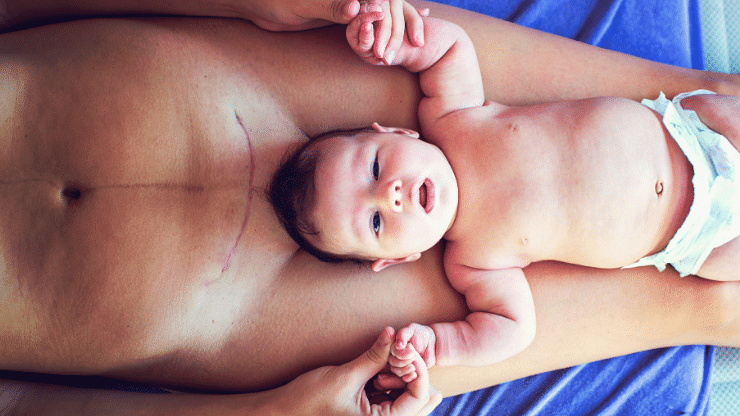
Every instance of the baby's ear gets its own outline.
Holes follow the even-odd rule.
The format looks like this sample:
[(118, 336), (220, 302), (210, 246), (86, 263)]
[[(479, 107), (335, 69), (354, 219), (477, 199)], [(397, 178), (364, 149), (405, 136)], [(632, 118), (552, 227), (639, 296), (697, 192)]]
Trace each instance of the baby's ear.
[(417, 139), (420, 137), (419, 133), (414, 130), (396, 127), (388, 127), (382, 126), (377, 123), (373, 123), (372, 128), (376, 131), (382, 133), (390, 133), (405, 134), (413, 138)]
[(378, 272), (391, 265), (404, 263), (416, 261), (421, 257), (421, 253), (415, 253), (408, 256), (400, 258), (388, 259), (379, 259), (373, 262), (372, 267), (372, 271)]

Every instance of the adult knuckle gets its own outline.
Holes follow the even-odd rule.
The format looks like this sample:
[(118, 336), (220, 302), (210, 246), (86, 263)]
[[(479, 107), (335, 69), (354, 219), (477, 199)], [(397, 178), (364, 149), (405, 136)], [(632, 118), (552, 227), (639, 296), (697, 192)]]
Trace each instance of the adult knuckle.
[(333, 19), (336, 22), (340, 21), (343, 17), (343, 11), (346, 0), (336, 0), (330, 3), (330, 12)]

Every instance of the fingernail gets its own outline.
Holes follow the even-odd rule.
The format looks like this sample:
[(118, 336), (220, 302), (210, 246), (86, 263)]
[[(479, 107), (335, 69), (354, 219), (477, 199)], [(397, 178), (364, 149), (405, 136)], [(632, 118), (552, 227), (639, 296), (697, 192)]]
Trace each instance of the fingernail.
[(369, 13), (380, 12), (383, 10), (380, 6), (375, 4), (361, 3), (360, 6), (360, 11), (364, 13)]
[(389, 328), (385, 328), (381, 334), (379, 338), (379, 344), (384, 347), (390, 344), (393, 340), (393, 338), (391, 334), (389, 334)]
[(351, 17), (355, 17), (359, 12), (361, 7), (359, 2), (352, 2), (347, 9), (348, 16)]
[(380, 58), (384, 59), (385, 53), (385, 48), (383, 47), (378, 47), (377, 56), (379, 58)]
[(385, 56), (384, 60), (387, 65), (391, 65), (393, 64), (393, 60), (395, 56), (395, 52), (391, 51), (385, 55)]

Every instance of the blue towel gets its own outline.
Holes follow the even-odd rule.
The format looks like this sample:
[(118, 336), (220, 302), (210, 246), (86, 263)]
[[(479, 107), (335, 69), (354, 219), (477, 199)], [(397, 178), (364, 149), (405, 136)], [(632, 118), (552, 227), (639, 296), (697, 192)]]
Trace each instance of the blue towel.
[(622, 52), (659, 62), (695, 69), (705, 69), (704, 63), (699, 6), (699, 0), (470, 0), (435, 0), (444, 3), (513, 22), (521, 25), (573, 39), (604, 48)]
[(648, 351), (582, 365), (562, 370), (537, 375), (445, 399), (431, 415), (438, 416), (581, 416), (648, 416), (707, 415), (709, 407), (710, 376), (713, 348), (708, 346), (686, 346)]

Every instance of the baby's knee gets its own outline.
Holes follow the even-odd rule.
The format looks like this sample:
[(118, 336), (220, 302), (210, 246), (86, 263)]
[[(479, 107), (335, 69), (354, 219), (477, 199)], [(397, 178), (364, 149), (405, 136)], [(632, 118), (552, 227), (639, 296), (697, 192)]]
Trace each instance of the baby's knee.
[(708, 291), (704, 311), (706, 311), (709, 319), (707, 320), (705, 329), (709, 332), (711, 343), (715, 345), (740, 346), (740, 282), (736, 281), (711, 283), (712, 288)]

